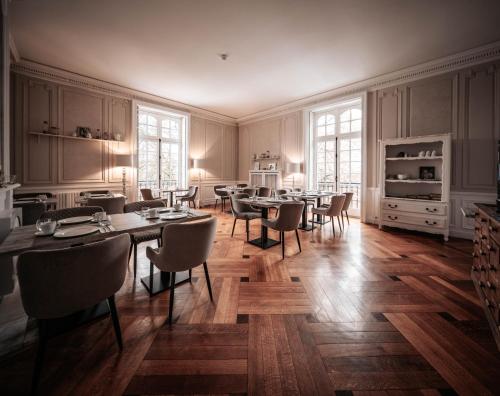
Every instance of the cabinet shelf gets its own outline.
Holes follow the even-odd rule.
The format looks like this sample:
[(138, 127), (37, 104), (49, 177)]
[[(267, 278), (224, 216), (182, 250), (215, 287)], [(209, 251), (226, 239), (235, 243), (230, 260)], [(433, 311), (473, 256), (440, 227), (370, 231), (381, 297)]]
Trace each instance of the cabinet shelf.
[(78, 137), (66, 135), (59, 135), (47, 133), (33, 132), (29, 132), (30, 135), (39, 136), (50, 137), (67, 139), (80, 140), (91, 141), (112, 142), (122, 142), (121, 140), (105, 139), (86, 138), (82, 137)]
[(404, 180), (394, 179), (387, 179), (384, 181), (392, 183), (408, 183), (413, 184), (417, 183), (430, 184), (440, 184), (443, 182), (440, 180), (435, 180), (415, 179), (408, 179)]
[(386, 161), (415, 161), (419, 160), (422, 161), (437, 160), (441, 160), (444, 158), (441, 156), (435, 156), (433, 157), (388, 157), (387, 156)]

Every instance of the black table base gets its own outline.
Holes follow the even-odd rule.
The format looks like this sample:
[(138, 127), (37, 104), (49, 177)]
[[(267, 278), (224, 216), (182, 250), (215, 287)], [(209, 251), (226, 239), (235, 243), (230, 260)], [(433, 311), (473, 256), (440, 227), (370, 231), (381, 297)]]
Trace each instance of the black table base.
[(47, 328), (48, 336), (51, 337), (61, 334), (79, 327), (80, 326), (91, 321), (99, 319), (110, 314), (110, 312), (107, 300), (105, 300), (100, 303), (92, 307), (61, 318), (51, 319), (47, 321)]
[[(167, 272), (160, 271), (155, 273), (151, 276), (142, 277), (141, 282), (151, 296), (152, 296), (169, 289), (170, 287), (170, 274)], [(184, 271), (182, 272), (177, 272), (176, 275), (175, 284), (177, 285), (184, 282), (189, 279), (189, 271)]]
[(248, 241), (248, 243), (249, 243), (263, 249), (267, 249), (276, 245), (280, 244), (280, 242), (269, 238), (266, 238), (264, 241), (263, 238), (259, 238), (252, 240)]

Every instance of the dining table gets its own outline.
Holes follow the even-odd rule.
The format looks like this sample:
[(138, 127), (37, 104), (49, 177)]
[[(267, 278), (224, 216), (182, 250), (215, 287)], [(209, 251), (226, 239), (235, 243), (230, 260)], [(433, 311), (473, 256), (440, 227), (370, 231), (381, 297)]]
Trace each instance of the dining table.
[(187, 188), (180, 188), (176, 187), (174, 188), (170, 188), (162, 191), (162, 193), (167, 194), (169, 194), (169, 199), (168, 199), (170, 208), (171, 207), (173, 207), (174, 203), (174, 193), (183, 192), (187, 192), (190, 190)]
[(46, 198), (42, 199), (40, 198), (35, 197), (31, 198), (27, 198), (15, 199), (13, 200), (13, 204), (18, 207), (20, 207), (24, 205), (41, 202), (45, 204), (48, 210), (55, 210), (57, 207), (57, 198), (53, 197)]
[(126, 197), (124, 194), (120, 193), (113, 193), (109, 194), (90, 194), (90, 196), (80, 196), (74, 200), (77, 205), (84, 206), (86, 205), (88, 198), (111, 198)]
[[(250, 205), (255, 208), (260, 208), (261, 214), (262, 219), (267, 219), (269, 214), (269, 208), (278, 208), (282, 204), (291, 201), (284, 199), (261, 197), (254, 197), (252, 198), (243, 198), (239, 199), (239, 201)], [(269, 238), (268, 233), (268, 229), (265, 225), (261, 225), (261, 233), (260, 237), (247, 242), (263, 249), (267, 249), (281, 243), (273, 239)]]
[[(314, 229), (314, 225), (309, 225), (307, 217), (307, 210), (308, 202), (316, 201), (316, 206), (320, 208), (322, 198), (330, 197), (337, 194), (333, 192), (317, 191), (307, 191), (303, 192), (290, 192), (282, 195), (292, 199), (301, 200), (305, 203), (301, 218), (301, 223), (299, 227), (302, 230), (306, 231), (310, 231)], [(316, 215), (317, 217), (314, 223), (317, 224), (325, 224), (330, 221), (323, 221), (320, 215)]]
[[(161, 229), (169, 224), (195, 221), (210, 218), (211, 213), (193, 209), (185, 208), (186, 217), (173, 220), (163, 220), (161, 213), (158, 219), (148, 219), (135, 212), (108, 215), (108, 223), (105, 227), (91, 222), (75, 225), (60, 225), (57, 230), (84, 225), (94, 225), (96, 229), (91, 234), (69, 238), (57, 238), (53, 236), (35, 236), (37, 230), (35, 225), (31, 225), (14, 228), (0, 244), (0, 265), (10, 268), (14, 265), (15, 256), (27, 251), (38, 250), (58, 249), (74, 247), (102, 240), (114, 236), (127, 233), (133, 233), (157, 229)], [(104, 301), (95, 306), (71, 315), (60, 320), (55, 320), (50, 330), (50, 334), (58, 334), (88, 321), (109, 313), (108, 302)], [(170, 273), (161, 271), (154, 273), (151, 266), (149, 275), (141, 278), (141, 282), (151, 295), (166, 290), (170, 287)], [(189, 273), (186, 271), (176, 274), (176, 284), (189, 280)], [(78, 278), (73, 281), (78, 283)], [(71, 283), (66, 286), (71, 288)], [(170, 212), (174, 210), (166, 209)]]

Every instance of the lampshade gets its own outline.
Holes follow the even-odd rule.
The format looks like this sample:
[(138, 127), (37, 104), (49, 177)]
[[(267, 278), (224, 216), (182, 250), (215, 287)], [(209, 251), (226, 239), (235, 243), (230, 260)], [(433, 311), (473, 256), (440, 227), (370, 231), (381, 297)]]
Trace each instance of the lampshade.
[(115, 159), (115, 165), (118, 167), (130, 167), (131, 165), (131, 156), (128, 154), (116, 154)]
[(302, 164), (298, 163), (289, 162), (288, 164), (287, 162), (286, 169), (287, 173), (301, 173), (301, 165)]
[(192, 166), (190, 166), (194, 169), (203, 169), (203, 161), (202, 159), (194, 158), (196, 159), (192, 159), (191, 162)]

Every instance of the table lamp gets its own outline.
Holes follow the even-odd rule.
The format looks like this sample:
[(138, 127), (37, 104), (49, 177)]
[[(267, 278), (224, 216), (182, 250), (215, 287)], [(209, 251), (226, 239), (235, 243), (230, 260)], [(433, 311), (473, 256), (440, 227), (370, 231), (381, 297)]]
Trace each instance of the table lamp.
[(287, 173), (292, 174), (292, 189), (295, 189), (295, 175), (301, 173), (301, 164), (299, 163), (289, 162), (288, 164), (287, 162), (286, 169)]
[(122, 189), (123, 195), (127, 196), (126, 195), (126, 168), (131, 166), (131, 156), (128, 154), (116, 154), (115, 161), (115, 166), (120, 167), (122, 167)]

